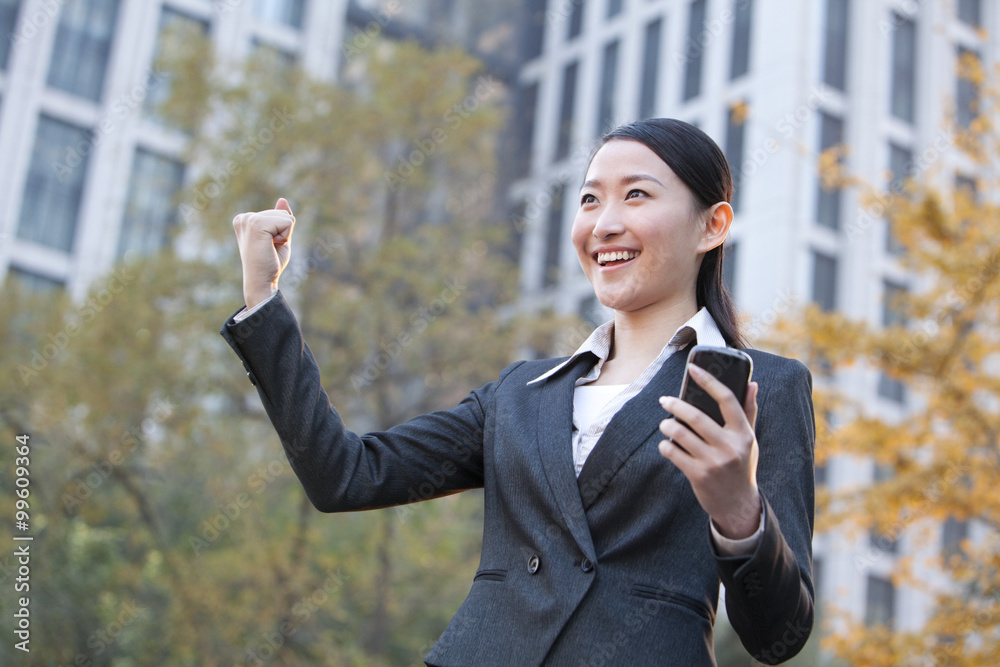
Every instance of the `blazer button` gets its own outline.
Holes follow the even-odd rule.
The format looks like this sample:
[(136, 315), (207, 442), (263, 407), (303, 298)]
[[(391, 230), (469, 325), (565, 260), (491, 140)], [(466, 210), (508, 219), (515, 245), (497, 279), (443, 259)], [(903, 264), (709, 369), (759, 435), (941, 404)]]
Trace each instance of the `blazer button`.
[(581, 570), (585, 573), (591, 572), (594, 568), (592, 562), (588, 558), (584, 558), (580, 564)]
[(536, 574), (540, 567), (540, 560), (537, 555), (533, 555), (528, 559), (527, 566), (528, 572), (531, 574)]

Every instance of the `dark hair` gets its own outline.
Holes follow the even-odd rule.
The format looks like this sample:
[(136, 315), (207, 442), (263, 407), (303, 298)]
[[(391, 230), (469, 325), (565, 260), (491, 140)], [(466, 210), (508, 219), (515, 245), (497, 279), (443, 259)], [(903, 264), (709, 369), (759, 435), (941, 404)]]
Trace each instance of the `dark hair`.
[[(708, 135), (696, 127), (680, 120), (664, 118), (654, 118), (624, 124), (603, 136), (600, 146), (614, 139), (630, 139), (642, 143), (662, 159), (691, 191), (698, 211), (703, 211), (722, 201), (731, 202), (733, 190), (731, 170), (723, 152)], [(724, 243), (705, 253), (697, 278), (696, 292), (698, 308), (706, 307), (715, 321), (728, 345), (739, 348), (748, 346), (741, 332), (735, 304), (724, 283), (723, 276)]]

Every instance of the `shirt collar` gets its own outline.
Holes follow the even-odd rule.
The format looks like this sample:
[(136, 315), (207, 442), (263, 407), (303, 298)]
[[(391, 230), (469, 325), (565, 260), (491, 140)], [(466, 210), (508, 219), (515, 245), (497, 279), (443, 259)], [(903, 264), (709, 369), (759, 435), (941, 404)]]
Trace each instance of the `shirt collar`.
[[(704, 306), (698, 312), (676, 331), (664, 348), (673, 347), (678, 350), (691, 342), (703, 345), (726, 347), (726, 343), (714, 319)], [(527, 383), (529, 385), (539, 382), (557, 373), (580, 356), (588, 352), (592, 353), (599, 359), (594, 369), (598, 371), (609, 356), (613, 339), (614, 321), (610, 320), (596, 328), (583, 344), (566, 360)]]

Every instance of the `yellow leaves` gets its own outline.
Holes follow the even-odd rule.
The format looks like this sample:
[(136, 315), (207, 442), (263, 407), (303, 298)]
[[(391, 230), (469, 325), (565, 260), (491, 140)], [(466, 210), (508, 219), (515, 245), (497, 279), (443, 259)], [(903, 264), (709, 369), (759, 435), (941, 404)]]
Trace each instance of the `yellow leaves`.
[(829, 190), (853, 185), (855, 181), (846, 170), (843, 163), (843, 158), (850, 152), (846, 146), (835, 146), (823, 151), (818, 157), (818, 170), (823, 188)]
[(986, 81), (986, 73), (981, 60), (979, 56), (971, 51), (962, 51), (958, 59), (957, 66), (957, 74), (959, 78), (970, 82), (977, 86), (982, 86)]
[[(966, 55), (959, 63), (962, 78), (980, 87), (978, 114), (969, 127), (941, 130), (946, 141), (934, 150), (966, 154), (964, 178), (976, 187), (949, 188), (954, 178), (937, 158), (902, 187), (885, 194), (844, 174), (843, 148), (825, 152), (817, 161), (826, 187), (860, 186), (859, 201), (875, 216), (884, 216), (901, 251), (896, 259), (908, 277), (908, 288), (867, 319), (853, 319), (809, 307), (796, 310), (773, 327), (774, 347), (803, 358), (817, 376), (817, 463), (836, 457), (840, 469), (856, 463), (860, 480), (875, 465), (878, 481), (864, 486), (840, 486), (817, 490), (817, 529), (859, 538), (865, 530), (885, 540), (901, 537), (915, 551), (895, 555), (892, 570), (896, 584), (932, 593), (937, 603), (924, 627), (907, 631), (872, 628), (846, 616), (825, 644), (839, 656), (856, 665), (904, 665), (932, 655), (938, 665), (1000, 664), (1000, 426), (1000, 213), (988, 197), (1000, 187), (995, 171), (977, 167), (1000, 162), (1000, 135), (995, 124), (1000, 112), (1000, 69), (985, 70), (976, 58)], [(974, 526), (957, 556), (940, 558), (941, 523), (951, 517)], [(875, 390), (881, 374), (903, 383), (908, 397), (904, 404), (888, 411)], [(925, 578), (927, 559), (946, 569), (942, 576)], [(923, 552), (920, 561), (910, 555)]]
[(750, 107), (747, 101), (742, 99), (735, 102), (730, 105), (730, 117), (732, 122), (737, 125), (741, 125), (750, 117)]

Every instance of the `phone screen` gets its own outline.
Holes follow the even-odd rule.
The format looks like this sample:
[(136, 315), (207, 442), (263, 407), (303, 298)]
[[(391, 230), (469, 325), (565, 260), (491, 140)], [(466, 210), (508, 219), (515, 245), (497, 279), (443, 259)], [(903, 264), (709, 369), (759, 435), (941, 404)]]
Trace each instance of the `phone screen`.
[[(752, 359), (745, 353), (739, 350), (706, 346), (696, 346), (690, 352), (687, 360), (688, 364), (695, 364), (712, 374), (732, 391), (741, 405), (745, 399), (752, 372)], [(681, 391), (681, 399), (702, 410), (720, 425), (724, 425), (724, 419), (718, 404), (704, 389), (690, 378), (686, 369)]]

